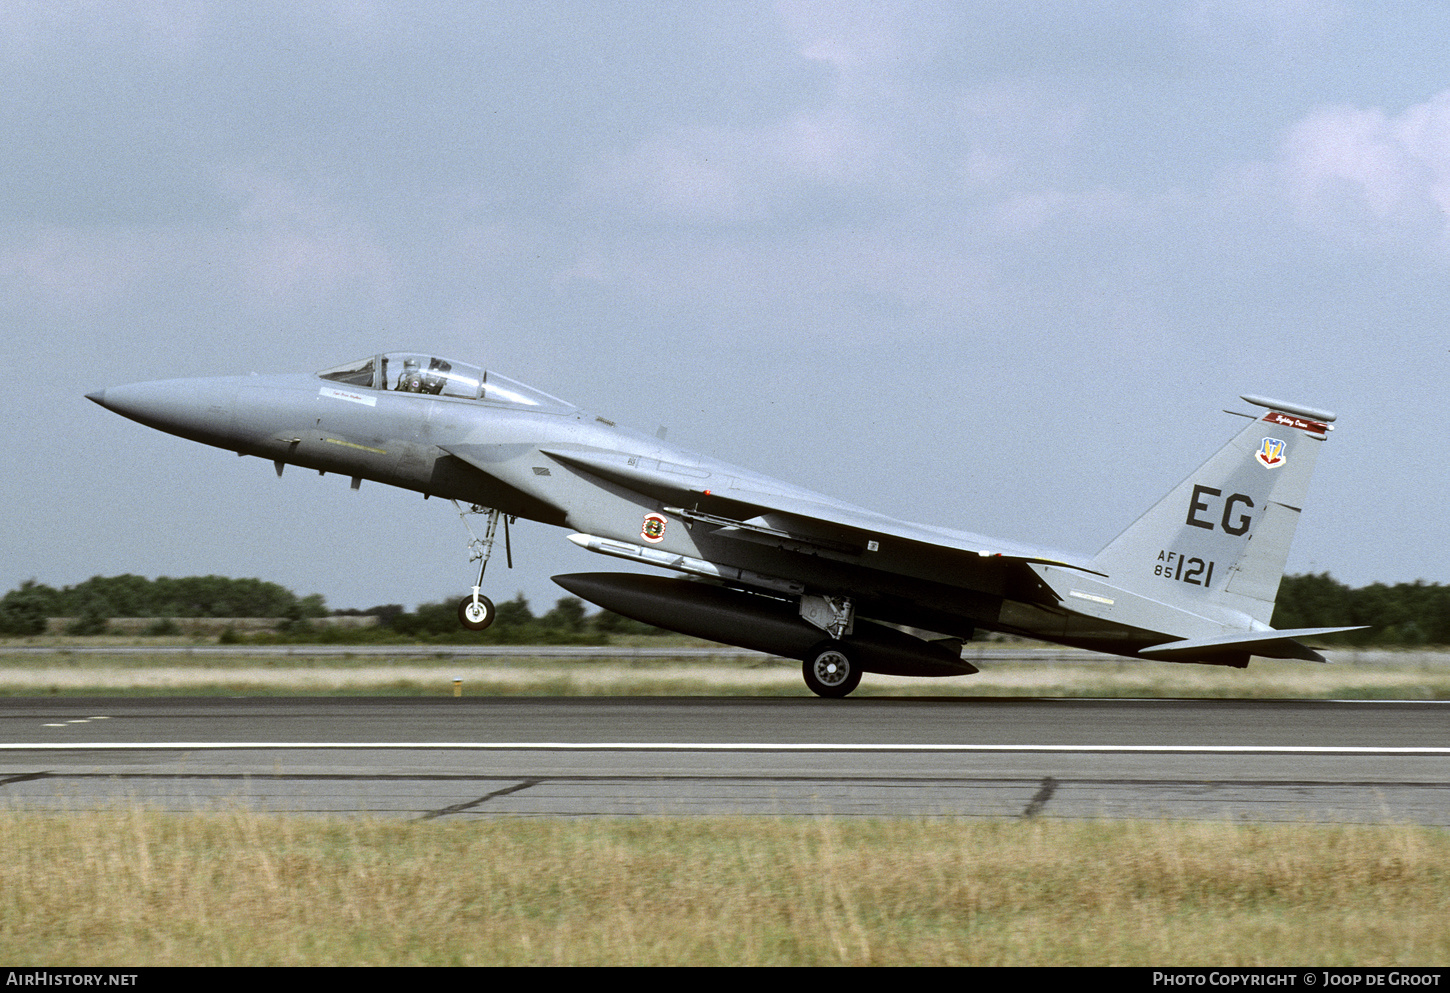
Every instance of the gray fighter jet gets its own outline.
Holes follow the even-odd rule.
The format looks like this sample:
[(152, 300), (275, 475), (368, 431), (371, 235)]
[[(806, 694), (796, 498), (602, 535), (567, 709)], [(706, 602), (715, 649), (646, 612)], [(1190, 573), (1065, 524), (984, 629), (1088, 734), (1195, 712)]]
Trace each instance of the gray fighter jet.
[(677, 574), (589, 573), (553, 577), (566, 590), (620, 614), (675, 631), (802, 660), (807, 687), (821, 696), (845, 697), (867, 672), (922, 676), (960, 675), (978, 671), (961, 657), (961, 644), (977, 631), (996, 631), (1141, 659), (1244, 667), (1251, 656), (1323, 661), (1303, 640), (1356, 628), (1272, 629), (1268, 623), (1315, 459), (1335, 417), (1330, 412), (1252, 396), (1241, 398), (1258, 409), (1230, 441), (1094, 557), (1071, 556), (941, 527), (898, 520), (637, 433), (493, 371), (427, 354), (399, 352), (372, 356), (314, 374), (185, 379), (112, 387), (88, 395), (97, 404), (153, 428), (275, 463), (278, 475), (290, 464), (372, 480), (462, 502), (486, 519), (485, 535), (469, 543), (480, 570), (471, 594), (458, 604), (461, 624), (476, 630), (491, 624), (495, 607), (480, 591), (499, 523), (519, 516), (572, 530), (569, 539), (586, 549)]

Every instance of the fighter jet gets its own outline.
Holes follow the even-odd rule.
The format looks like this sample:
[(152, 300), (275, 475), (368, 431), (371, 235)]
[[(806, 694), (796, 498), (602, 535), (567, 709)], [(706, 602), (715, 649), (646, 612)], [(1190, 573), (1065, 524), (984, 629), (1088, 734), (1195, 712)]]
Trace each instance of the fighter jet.
[(844, 697), (857, 687), (864, 672), (944, 677), (978, 671), (962, 658), (961, 645), (978, 631), (999, 632), (1139, 659), (1244, 667), (1251, 656), (1324, 661), (1304, 640), (1357, 628), (1272, 629), (1268, 623), (1316, 457), (1336, 417), (1331, 412), (1255, 396), (1240, 397), (1253, 411), (1230, 441), (1093, 557), (1070, 555), (943, 527), (899, 520), (666, 443), (479, 366), (414, 352), (389, 352), (310, 374), (183, 379), (110, 387), (87, 396), (103, 407), (156, 429), (274, 463), (279, 477), (288, 464), (350, 476), (355, 490), (366, 479), (448, 499), (487, 520), (482, 539), (469, 527), (479, 578), (458, 607), (461, 624), (477, 631), (492, 623), (495, 608), (481, 588), (500, 524), (521, 517), (571, 530), (569, 540), (590, 551), (665, 570), (673, 575), (598, 572), (554, 576), (561, 587), (604, 608), (667, 629), (800, 660), (808, 689), (823, 697)]

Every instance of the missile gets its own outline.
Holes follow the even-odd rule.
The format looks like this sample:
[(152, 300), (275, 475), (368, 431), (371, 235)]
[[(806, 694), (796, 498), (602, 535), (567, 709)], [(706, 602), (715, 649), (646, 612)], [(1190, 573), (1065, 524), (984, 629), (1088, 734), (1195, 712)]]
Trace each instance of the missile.
[[(797, 601), (755, 594), (702, 582), (661, 576), (619, 573), (585, 573), (554, 576), (553, 581), (580, 598), (632, 619), (693, 636), (789, 658), (804, 659), (812, 648), (829, 639), (825, 632), (800, 618)], [(853, 633), (842, 642), (855, 653), (863, 671), (886, 674), (920, 676), (950, 676), (975, 673), (978, 669), (960, 658), (958, 649), (912, 636), (894, 628), (857, 617)]]
[(799, 595), (806, 590), (802, 583), (768, 576), (748, 570), (720, 565), (696, 558), (586, 534), (575, 533), (568, 536), (570, 541), (590, 551), (675, 570), (711, 580), (736, 581), (786, 594)]

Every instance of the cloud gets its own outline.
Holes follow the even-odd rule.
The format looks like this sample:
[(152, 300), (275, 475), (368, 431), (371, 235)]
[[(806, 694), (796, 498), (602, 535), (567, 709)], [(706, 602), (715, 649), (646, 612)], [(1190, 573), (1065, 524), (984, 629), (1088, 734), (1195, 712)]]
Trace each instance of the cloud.
[(1415, 244), (1450, 260), (1450, 93), (1449, 89), (1394, 116), (1377, 107), (1331, 106), (1318, 108), (1291, 128), (1282, 146), (1278, 167), (1285, 194), (1308, 225), (1346, 237)]
[(0, 59), (14, 63), (49, 63), (60, 56), (101, 53), (115, 59), (117, 51), (133, 47), (147, 57), (168, 59), (193, 57), (207, 36), (214, 16), (210, 5), (200, 0), (132, 0), (126, 3), (111, 3), (94, 0), (51, 0), (45, 4), (11, 3), (0, 6)]
[(1249, 45), (1256, 49), (1263, 46), (1283, 51), (1297, 49), (1319, 42), (1326, 33), (1343, 22), (1349, 15), (1345, 5), (1337, 0), (1195, 0), (1185, 5), (1182, 16), (1184, 23), (1200, 37), (1215, 38), (1226, 44)]
[(345, 206), (340, 177), (310, 176), (296, 178), (258, 167), (241, 167), (224, 170), (218, 183), (236, 207), (234, 224), (218, 236), (219, 253), (245, 297), (259, 305), (327, 302), (347, 295), (383, 304), (391, 302), (398, 273), (381, 236), (370, 225), (352, 216)]
[(55, 225), (41, 225), (22, 230), (12, 228), (0, 244), (0, 301), (7, 313), (36, 312), (49, 316), (99, 315), (135, 298), (141, 285), (159, 269), (175, 247), (174, 239), (121, 230), (85, 230)]
[(293, 180), (260, 168), (225, 169), (216, 184), (216, 197), (230, 206), (229, 214), (216, 223), (78, 225), (49, 222), (15, 222), (0, 229), (0, 305), (10, 312), (44, 316), (93, 317), (180, 291), (199, 292), (211, 299), (261, 309), (356, 300), (384, 306), (393, 301), (399, 270), (379, 232), (342, 209), (342, 197), (324, 184)]
[(743, 125), (697, 121), (664, 127), (612, 153), (597, 156), (584, 170), (584, 195), (612, 211), (689, 225), (753, 224), (832, 214), (842, 220), (921, 187), (929, 159), (940, 172), (952, 164), (949, 156), (939, 156), (935, 143), (955, 125), (942, 121), (950, 110), (948, 94), (926, 68), (941, 46), (944, 29), (929, 27), (943, 10), (839, 3), (809, 4), (782, 2), (775, 7), (780, 29), (790, 38), (801, 83), (775, 105), (768, 116)]
[(819, 194), (850, 189), (869, 196), (872, 181), (888, 186), (892, 153), (873, 129), (843, 108), (835, 107), (812, 113), (800, 113), (766, 127), (739, 129), (695, 127), (681, 128), (646, 139), (626, 151), (608, 157), (590, 169), (585, 184), (587, 196), (600, 198), (614, 209), (636, 210), (666, 221), (689, 224), (758, 223), (794, 213)]

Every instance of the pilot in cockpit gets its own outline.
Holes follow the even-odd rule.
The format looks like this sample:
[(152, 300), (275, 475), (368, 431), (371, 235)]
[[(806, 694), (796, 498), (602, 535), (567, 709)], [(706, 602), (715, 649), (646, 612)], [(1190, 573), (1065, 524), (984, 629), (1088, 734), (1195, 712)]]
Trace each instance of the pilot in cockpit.
[(404, 369), (398, 380), (396, 390), (405, 392), (422, 393), (426, 391), (426, 380), (422, 372), (418, 361), (413, 358), (407, 358), (404, 363)]

